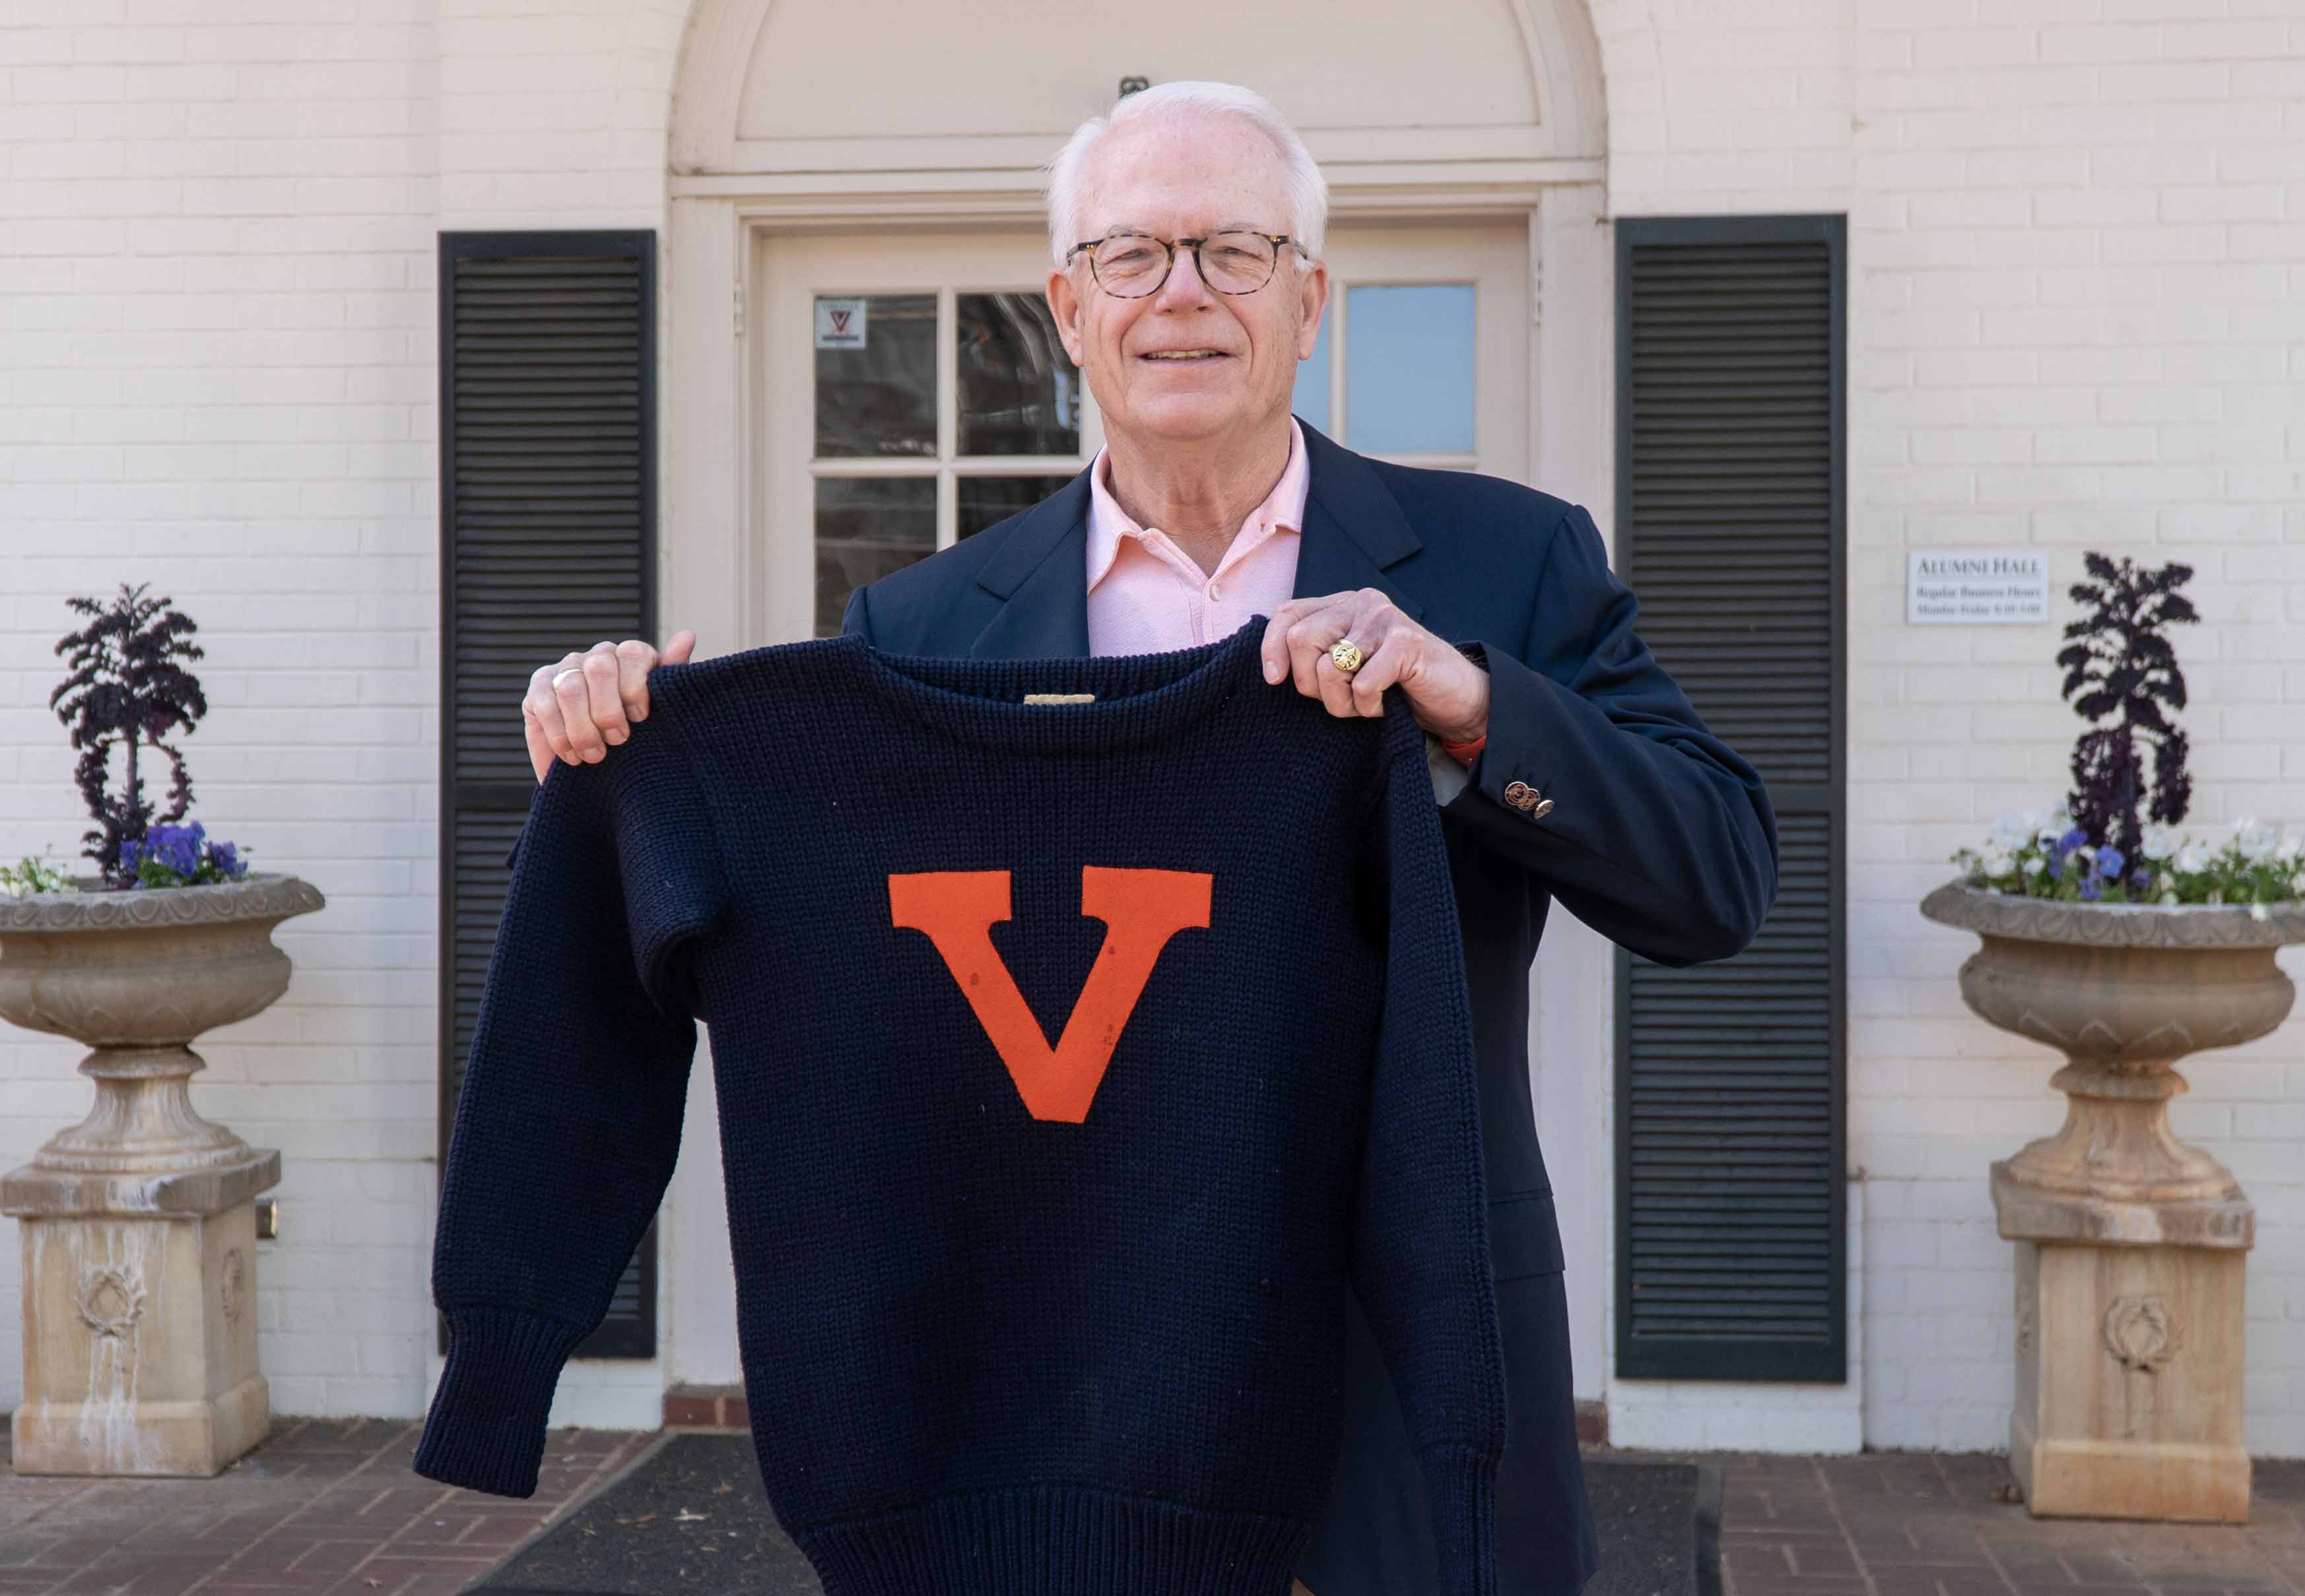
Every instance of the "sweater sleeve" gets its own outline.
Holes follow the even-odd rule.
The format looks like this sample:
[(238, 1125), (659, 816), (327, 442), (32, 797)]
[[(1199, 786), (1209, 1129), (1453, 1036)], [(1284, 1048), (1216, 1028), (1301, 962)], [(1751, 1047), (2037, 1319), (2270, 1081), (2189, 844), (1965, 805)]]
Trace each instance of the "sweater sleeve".
[(1507, 1430), (1504, 1363), (1487, 1233), (1487, 1207), (1469, 1000), (1450, 867), (1420, 733), (1399, 692), (1387, 692), (1385, 775), (1365, 835), (1386, 906), (1384, 997), (1350, 1251), (1353, 1283), (1396, 1388), (1423, 1473), (1441, 1576), (1439, 1596), (1496, 1596), (1493, 1486)]
[(488, 970), (446, 1159), (432, 1259), (431, 1292), (452, 1332), (447, 1360), (412, 1465), (421, 1476), (510, 1498), (534, 1494), (551, 1400), (566, 1358), (604, 1319), (616, 1286), (659, 1205), (676, 1161), (699, 1014), (688, 955), (694, 938), (718, 917), (728, 893), (709, 811), (667, 717), (656, 714), (600, 764), (554, 766), (532, 798)]

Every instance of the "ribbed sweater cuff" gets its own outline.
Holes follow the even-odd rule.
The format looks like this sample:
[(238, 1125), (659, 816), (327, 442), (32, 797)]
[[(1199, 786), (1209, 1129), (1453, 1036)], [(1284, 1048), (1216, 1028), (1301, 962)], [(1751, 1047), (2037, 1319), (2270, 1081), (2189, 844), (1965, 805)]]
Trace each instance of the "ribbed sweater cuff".
[(1453, 1443), (1430, 1447), (1419, 1454), (1426, 1486), (1429, 1515), (1438, 1557), (1439, 1596), (1498, 1596), (1494, 1539), (1494, 1480), (1499, 1462), (1494, 1455)]
[(585, 1331), (523, 1311), (489, 1306), (470, 1306), (446, 1311), (452, 1337), (445, 1367), (413, 1461), (413, 1472), (445, 1483), (506, 1497), (528, 1498), (536, 1491), (549, 1414), (561, 1370)]

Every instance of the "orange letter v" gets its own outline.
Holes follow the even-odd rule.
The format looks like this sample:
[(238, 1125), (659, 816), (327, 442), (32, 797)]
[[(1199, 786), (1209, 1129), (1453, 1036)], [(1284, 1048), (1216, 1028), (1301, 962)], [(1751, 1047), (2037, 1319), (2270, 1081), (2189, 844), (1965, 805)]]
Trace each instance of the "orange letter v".
[(1028, 1111), (1037, 1119), (1083, 1123), (1120, 1035), (1167, 941), (1181, 928), (1209, 925), (1212, 876), (1201, 872), (1083, 866), (1082, 913), (1106, 923), (1106, 938), (1054, 1050), (990, 938), (990, 926), (1011, 918), (1009, 870), (892, 873), (888, 878), (893, 925), (928, 934), (1006, 1065)]

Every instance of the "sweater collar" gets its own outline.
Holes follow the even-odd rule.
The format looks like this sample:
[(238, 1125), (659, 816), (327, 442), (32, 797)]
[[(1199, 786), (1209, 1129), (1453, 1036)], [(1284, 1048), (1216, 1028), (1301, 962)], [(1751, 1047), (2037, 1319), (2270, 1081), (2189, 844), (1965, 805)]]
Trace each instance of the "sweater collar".
[[(897, 655), (874, 649), (859, 634), (846, 633), (819, 643), (838, 652), (856, 692), (955, 741), (1025, 752), (1098, 752), (1159, 741), (1217, 713), (1238, 691), (1279, 691), (1262, 678), (1261, 649), (1266, 617), (1258, 615), (1224, 638), (1181, 650), (1131, 655), (1025, 656), (1014, 658)], [(1094, 693), (1092, 702), (1026, 704), (1026, 693)]]

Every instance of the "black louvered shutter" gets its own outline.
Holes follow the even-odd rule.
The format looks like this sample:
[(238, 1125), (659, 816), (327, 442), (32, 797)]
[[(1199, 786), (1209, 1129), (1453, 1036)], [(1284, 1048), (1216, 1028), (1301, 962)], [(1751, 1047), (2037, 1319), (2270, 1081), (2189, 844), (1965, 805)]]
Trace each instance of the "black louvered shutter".
[[(517, 706), (537, 666), (601, 640), (655, 636), (655, 233), (639, 232), (442, 233), (438, 247), (442, 641), (441, 942), (439, 1150), (442, 1162), (509, 876), (508, 858), (536, 788)], [(652, 1222), (622, 1278), (607, 1319), (574, 1356), (654, 1356), (656, 1225)]]
[(1780, 819), (1781, 870), (1777, 903), (1753, 945), (1737, 958), (1677, 970), (1619, 952), (1616, 1372), (1622, 1377), (1840, 1381), (1846, 1380), (1842, 870), (1845, 218), (1810, 217), (1618, 218), (1619, 569), (1639, 596), (1639, 632), (1711, 726), (1759, 769)]

